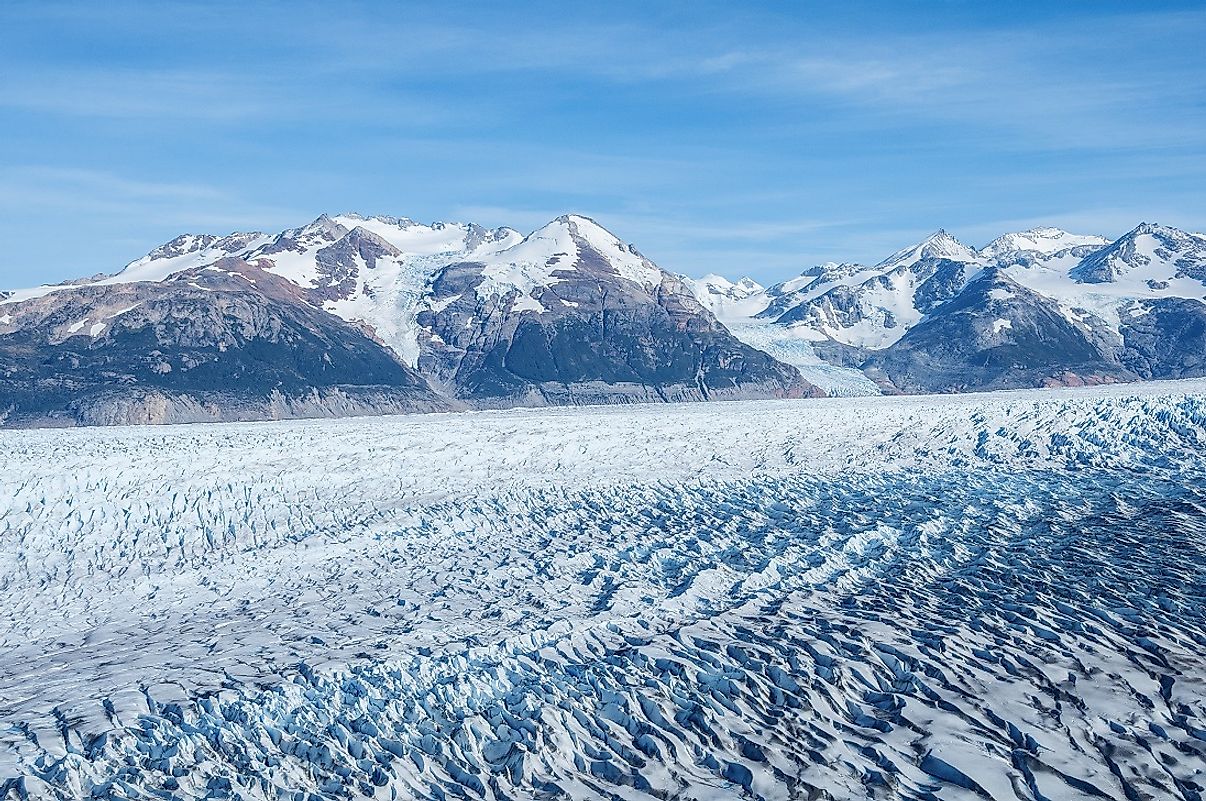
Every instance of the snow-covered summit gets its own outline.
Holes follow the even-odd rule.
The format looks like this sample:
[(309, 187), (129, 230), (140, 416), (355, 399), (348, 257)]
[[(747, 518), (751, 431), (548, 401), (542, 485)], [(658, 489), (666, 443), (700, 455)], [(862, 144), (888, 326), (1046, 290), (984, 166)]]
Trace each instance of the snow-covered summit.
[(698, 279), (688, 279), (687, 283), (697, 301), (719, 319), (733, 328), (735, 323), (752, 318), (764, 310), (772, 300), (767, 289), (748, 276), (735, 281), (713, 273)]
[(560, 216), (518, 241), (509, 243), (503, 248), (474, 254), (473, 261), (481, 261), (483, 280), (476, 289), (479, 297), (490, 297), (518, 291), (521, 296), (528, 296), (534, 288), (550, 286), (562, 280), (567, 272), (585, 269), (601, 270), (612, 273), (647, 290), (652, 290), (661, 284), (664, 273), (630, 244), (625, 243), (591, 218), (575, 214)]
[(1045, 226), (1005, 234), (995, 239), (983, 248), (979, 253), (982, 257), (993, 260), (1017, 253), (1051, 255), (1077, 247), (1101, 247), (1109, 244), (1110, 240), (1102, 236), (1074, 234), (1056, 227)]
[(980, 255), (972, 248), (959, 241), (943, 229), (940, 229), (918, 243), (898, 251), (875, 267), (885, 271), (902, 266), (910, 266), (926, 259), (944, 259), (965, 262), (976, 262)]
[(851, 262), (831, 262), (826, 262), (804, 271), (800, 276), (777, 285), (783, 291), (794, 291), (811, 282), (806, 279), (819, 279), (824, 282), (839, 280), (867, 270), (867, 266), (859, 263)]
[(1166, 226), (1144, 222), (1106, 247), (1087, 256), (1071, 271), (1070, 276), (1080, 283), (1094, 284), (1141, 281), (1147, 284), (1166, 284), (1178, 279), (1189, 279), (1196, 282), (1206, 282), (1206, 236)]
[[(560, 216), (525, 237), (509, 226), (491, 229), (472, 223), (448, 222), (420, 223), (407, 217), (347, 213), (323, 214), (307, 224), (277, 233), (193, 234), (182, 235), (158, 247), (114, 275), (83, 282), (109, 284), (164, 280), (183, 271), (204, 267), (227, 257), (237, 257), (292, 282), (328, 311), (355, 322), (367, 324), (409, 364), (417, 358), (417, 328), (414, 318), (424, 307), (424, 293), (440, 269), (459, 263), (479, 264), (483, 278), (476, 290), (481, 297), (516, 294), (524, 299), (536, 288), (559, 282), (558, 274), (577, 269), (603, 270), (652, 292), (661, 284), (664, 273), (637, 250), (588, 217), (575, 213)], [(15, 291), (0, 302), (16, 302), (50, 294), (69, 285), (55, 285)]]
[(242, 232), (219, 237), (206, 234), (187, 234), (176, 238), (154, 249), (141, 258), (132, 262), (115, 275), (102, 279), (101, 283), (126, 283), (142, 281), (160, 281), (175, 273), (212, 263), (220, 259), (244, 252), (251, 248), (266, 244), (270, 238), (261, 232)]
[(453, 254), (468, 254), (480, 250), (500, 249), (520, 240), (522, 236), (518, 231), (507, 227), (489, 229), (473, 223), (445, 222), (419, 223), (407, 217), (375, 216), (370, 217), (352, 213), (338, 215), (332, 219), (348, 229), (359, 227), (378, 235), (403, 253), (415, 256), (430, 256), (444, 253)]
[(764, 288), (750, 277), (744, 276), (735, 282), (715, 273), (711, 273), (697, 280), (695, 284), (699, 289), (711, 294), (734, 300), (744, 299), (756, 293), (761, 292)]

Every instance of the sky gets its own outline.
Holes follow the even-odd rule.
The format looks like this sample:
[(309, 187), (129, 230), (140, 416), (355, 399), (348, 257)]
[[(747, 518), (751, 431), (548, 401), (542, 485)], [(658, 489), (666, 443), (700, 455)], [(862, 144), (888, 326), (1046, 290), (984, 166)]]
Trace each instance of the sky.
[(1024, 2), (626, 2), (422, 3), (6, 2), (0, 4), (0, 287), (13, 288), (113, 271), (182, 232), (276, 231), (305, 224), (320, 214), (352, 211), (533, 230), (560, 213), (588, 214), (669, 271), (782, 280), (825, 260), (874, 262), (940, 228), (977, 247), (1003, 232), (1047, 224), (1114, 237), (1145, 221), (1206, 230), (1206, 15), (1201, 3)]

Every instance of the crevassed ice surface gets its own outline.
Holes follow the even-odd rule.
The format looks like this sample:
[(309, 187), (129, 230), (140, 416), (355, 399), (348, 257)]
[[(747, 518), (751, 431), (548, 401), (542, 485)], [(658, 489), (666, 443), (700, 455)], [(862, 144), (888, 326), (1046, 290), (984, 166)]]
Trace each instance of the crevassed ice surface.
[(843, 799), (1200, 799), (1206, 786), (1206, 383), (1173, 384), (936, 398), (883, 398), (504, 412), (250, 424), (0, 433), (0, 798)]

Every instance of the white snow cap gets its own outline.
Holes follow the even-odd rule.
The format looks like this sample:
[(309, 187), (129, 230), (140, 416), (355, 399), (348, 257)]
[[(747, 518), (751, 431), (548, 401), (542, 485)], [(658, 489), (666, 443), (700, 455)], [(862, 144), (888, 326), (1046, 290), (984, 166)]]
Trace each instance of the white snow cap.
[(885, 270), (901, 266), (908, 266), (928, 258), (943, 258), (956, 261), (973, 262), (979, 260), (976, 251), (960, 242), (942, 228), (915, 245), (900, 250), (876, 266)]
[(513, 245), (479, 259), (485, 266), (483, 273), (485, 279), (477, 290), (479, 297), (487, 297), (517, 289), (524, 296), (537, 286), (549, 286), (558, 282), (557, 272), (576, 268), (582, 256), (580, 244), (602, 257), (619, 276), (649, 289), (657, 287), (662, 281), (663, 273), (631, 245), (626, 244), (592, 219), (581, 215), (571, 214), (558, 217)]
[(748, 297), (765, 289), (750, 277), (745, 276), (734, 282), (723, 276), (713, 273), (701, 278), (695, 283), (707, 292), (732, 299), (740, 299)]
[(1108, 238), (1095, 235), (1078, 235), (1056, 227), (1045, 226), (1005, 234), (993, 240), (980, 251), (980, 255), (989, 258), (997, 258), (1008, 253), (1021, 252), (1035, 252), (1043, 254), (1052, 254), (1075, 247), (1084, 246), (1102, 247), (1110, 243)]

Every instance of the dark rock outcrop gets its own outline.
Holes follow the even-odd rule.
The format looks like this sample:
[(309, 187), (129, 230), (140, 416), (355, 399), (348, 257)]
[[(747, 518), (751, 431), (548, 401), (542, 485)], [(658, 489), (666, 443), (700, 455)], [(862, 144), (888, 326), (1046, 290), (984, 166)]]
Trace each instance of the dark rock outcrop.
[(6, 307), (9, 324), (0, 327), (0, 416), (7, 425), (56, 425), (227, 420), (441, 410), (450, 404), (431, 390), (426, 381), (359, 328), (305, 302), (297, 286), (236, 259), (225, 259), (210, 267), (186, 271), (166, 281), (84, 286)]
[(890, 347), (876, 353), (863, 364), (863, 369), (891, 390), (906, 392), (948, 392), (1041, 386), (1052, 383), (1097, 383), (1134, 379), (1137, 375), (1117, 360), (1116, 347), (1103, 333), (1065, 317), (1055, 302), (1017, 284), (996, 267), (983, 270), (955, 298), (937, 308)]
[(1120, 319), (1120, 331), (1123, 337), (1124, 346), (1120, 357), (1123, 364), (1143, 379), (1171, 379), (1206, 376), (1206, 304), (1196, 300), (1184, 298), (1165, 298), (1140, 302), (1124, 311)]
[(554, 280), (525, 297), (517, 291), (496, 295), (478, 293), (483, 277), (482, 264), (458, 263), (440, 271), (432, 285), (432, 309), (419, 315), (419, 322), (428, 332), (419, 363), (420, 370), (451, 395), (479, 406), (499, 406), (815, 396), (823, 393), (802, 379), (797, 370), (736, 339), (703, 307), (679, 279), (663, 272), (658, 286), (644, 286), (621, 277), (611, 262), (584, 237), (573, 235), (578, 257), (572, 266), (553, 272)]

